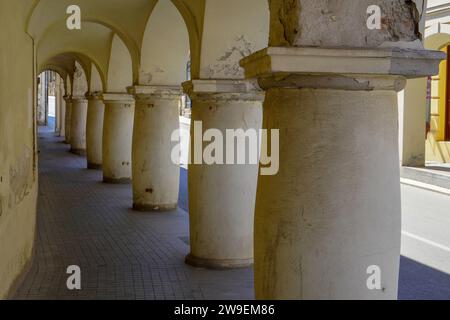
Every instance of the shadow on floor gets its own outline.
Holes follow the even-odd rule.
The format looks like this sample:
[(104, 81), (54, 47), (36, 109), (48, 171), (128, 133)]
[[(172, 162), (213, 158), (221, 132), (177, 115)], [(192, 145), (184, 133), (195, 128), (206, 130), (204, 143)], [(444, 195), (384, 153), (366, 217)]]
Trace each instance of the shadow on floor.
[(402, 257), (401, 260), (399, 286), (399, 300), (450, 300), (450, 275), (439, 271), (419, 263), (406, 257)]
[(180, 177), (179, 206), (182, 209), (187, 212), (189, 211), (188, 196), (188, 174), (186, 169), (182, 168), (181, 167)]
[(427, 166), (425, 169), (433, 170), (438, 171), (446, 172), (450, 172), (450, 167), (436, 166)]

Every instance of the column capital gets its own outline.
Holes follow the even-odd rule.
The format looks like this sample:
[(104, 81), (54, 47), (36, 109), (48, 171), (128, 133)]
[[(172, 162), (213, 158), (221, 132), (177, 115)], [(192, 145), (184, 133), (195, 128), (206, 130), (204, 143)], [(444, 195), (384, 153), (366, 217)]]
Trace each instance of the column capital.
[(127, 88), (129, 94), (134, 96), (138, 100), (144, 100), (150, 98), (156, 98), (168, 100), (179, 99), (183, 92), (181, 86), (167, 86), (163, 85), (141, 86), (131, 86)]
[(240, 64), (245, 70), (246, 78), (258, 78), (260, 86), (266, 89), (271, 87), (314, 88), (330, 88), (352, 90), (402, 90), (406, 83), (406, 79), (425, 77), (430, 75), (437, 74), (441, 60), (445, 59), (445, 52), (416, 49), (390, 48), (380, 48), (374, 49), (352, 48), (343, 49), (337, 48), (283, 47), (268, 47), (253, 54), (241, 60)]
[(185, 82), (182, 85), (185, 93), (189, 95), (192, 98), (203, 100), (207, 100), (252, 101), (263, 101), (264, 97), (264, 93), (261, 89), (256, 80), (251, 79), (247, 80), (244, 79), (240, 80), (225, 80), (212, 79), (208, 80), (193, 80)]
[(71, 99), (73, 101), (87, 101), (86, 97), (81, 95), (74, 95), (76, 96), (72, 96)]
[(116, 104), (130, 104), (135, 102), (135, 100), (133, 96), (129, 94), (125, 93), (104, 93), (101, 95), (101, 99), (105, 102), (103, 103)]
[(102, 98), (102, 92), (95, 91), (97, 92), (88, 92), (85, 94), (85, 98), (88, 100), (101, 100)]
[(72, 100), (72, 96), (70, 95), (64, 95), (63, 98), (66, 103), (73, 101)]

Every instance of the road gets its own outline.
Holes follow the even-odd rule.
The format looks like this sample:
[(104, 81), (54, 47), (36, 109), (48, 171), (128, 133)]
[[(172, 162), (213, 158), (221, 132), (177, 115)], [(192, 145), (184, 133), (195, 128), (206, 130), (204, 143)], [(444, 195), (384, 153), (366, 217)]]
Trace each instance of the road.
[(450, 195), (443, 194), (408, 185), (402, 184), (402, 252), (403, 256), (400, 277), (400, 299), (406, 299), (414, 298), (419, 299), (450, 299)]

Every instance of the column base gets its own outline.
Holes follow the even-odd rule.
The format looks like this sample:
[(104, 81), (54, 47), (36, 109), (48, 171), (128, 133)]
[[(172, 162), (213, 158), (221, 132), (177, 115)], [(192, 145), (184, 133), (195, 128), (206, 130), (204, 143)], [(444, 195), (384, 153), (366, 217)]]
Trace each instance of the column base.
[(153, 204), (138, 204), (134, 203), (133, 205), (133, 209), (134, 211), (145, 212), (156, 212), (173, 211), (177, 209), (178, 207), (178, 203), (172, 204), (159, 204), (161, 205)]
[(131, 179), (129, 178), (121, 178), (117, 179), (115, 178), (110, 178), (104, 177), (103, 180), (104, 183), (109, 184), (129, 184), (131, 183)]
[(71, 153), (81, 156), (85, 156), (86, 154), (86, 149), (76, 149), (72, 148), (70, 151)]
[(100, 164), (88, 163), (87, 165), (87, 169), (90, 170), (102, 170), (102, 165)]
[(205, 259), (196, 257), (190, 254), (185, 257), (185, 263), (189, 265), (197, 268), (216, 269), (221, 270), (246, 268), (252, 266), (254, 261), (253, 258), (249, 259)]

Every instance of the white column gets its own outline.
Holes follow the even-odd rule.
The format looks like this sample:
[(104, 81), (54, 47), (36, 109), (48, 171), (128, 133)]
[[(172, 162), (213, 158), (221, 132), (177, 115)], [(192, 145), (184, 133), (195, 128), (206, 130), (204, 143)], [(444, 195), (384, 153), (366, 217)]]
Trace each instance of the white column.
[[(217, 268), (232, 268), (247, 267), (253, 263), (253, 228), (255, 197), (258, 172), (258, 163), (249, 164), (248, 160), (243, 164), (226, 164), (226, 151), (223, 150), (224, 159), (223, 163), (206, 164), (201, 158), (200, 163), (196, 162), (194, 154), (198, 145), (197, 138), (202, 139), (203, 134), (209, 129), (217, 129), (225, 139), (227, 135), (226, 130), (249, 129), (259, 133), (261, 127), (263, 94), (252, 82), (232, 80), (195, 80), (184, 84), (185, 90), (192, 98), (191, 149), (191, 163), (188, 171), (189, 195), (190, 235), (191, 251), (186, 259), (187, 263), (198, 267)], [(196, 127), (200, 124), (202, 128), (200, 132), (196, 132)], [(200, 148), (206, 147), (208, 143), (203, 144), (200, 140)], [(203, 150), (200, 150), (200, 157), (203, 157)]]
[(133, 173), (133, 208), (138, 211), (162, 211), (177, 209), (179, 190), (180, 168), (178, 164), (173, 162), (171, 156), (173, 147), (176, 145), (177, 141), (172, 142), (171, 139), (174, 132), (179, 129), (179, 105), (182, 91), (181, 87), (159, 86), (138, 86), (129, 88), (129, 93), (134, 95), (136, 100), (136, 108), (134, 124), (132, 161)]
[(132, 165), (131, 161), (132, 149), (132, 141), (133, 127), (135, 104), (134, 99), (131, 95), (116, 93), (104, 93), (102, 97), (105, 107), (103, 134), (103, 181), (106, 183), (114, 183), (118, 184), (125, 183), (130, 183), (132, 174)]
[(60, 137), (61, 133), (61, 115), (62, 101), (62, 97), (60, 89), (59, 77), (56, 77), (55, 92), (55, 135)]
[[(256, 53), (241, 61), (248, 78), (257, 77), (266, 94), (264, 105), (264, 129), (280, 129), (280, 172), (275, 176), (259, 176), (255, 215), (255, 285), (257, 299), (393, 299), (397, 298), (400, 251), (401, 225), (397, 93), (404, 88), (406, 77), (422, 76), (435, 72), (442, 54), (416, 50), (388, 49), (339, 49), (283, 47), (271, 47)], [(381, 287), (371, 290), (367, 283), (373, 270), (381, 271)]]
[(64, 98), (66, 107), (65, 110), (65, 142), (66, 144), (70, 144), (71, 136), (71, 123), (72, 103), (72, 96), (70, 95), (65, 95)]
[(83, 97), (77, 96), (72, 98), (72, 106), (70, 124), (70, 136), (71, 152), (78, 155), (86, 155), (86, 132), (87, 110), (87, 100)]
[(92, 169), (96, 170), (102, 168), (103, 148), (102, 150), (103, 138), (103, 125), (104, 121), (105, 105), (101, 98), (101, 93), (93, 93), (87, 95), (88, 103), (87, 121), (86, 136), (86, 145), (87, 165), (88, 169)]
[(60, 102), (61, 100), (60, 117), (60, 137), (65, 137), (66, 133), (66, 101), (63, 96), (63, 92), (61, 92), (61, 97)]

